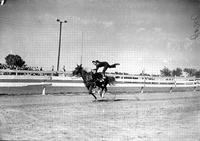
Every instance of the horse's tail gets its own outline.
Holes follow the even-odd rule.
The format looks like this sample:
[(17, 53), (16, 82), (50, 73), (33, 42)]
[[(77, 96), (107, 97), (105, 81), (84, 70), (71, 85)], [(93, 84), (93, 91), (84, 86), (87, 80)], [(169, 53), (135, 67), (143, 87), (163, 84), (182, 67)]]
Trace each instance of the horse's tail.
[(115, 64), (110, 65), (110, 68), (116, 68), (116, 65), (121, 65), (119, 63), (115, 63)]
[(115, 81), (115, 77), (109, 76), (108, 77), (108, 84), (110, 85), (114, 85)]

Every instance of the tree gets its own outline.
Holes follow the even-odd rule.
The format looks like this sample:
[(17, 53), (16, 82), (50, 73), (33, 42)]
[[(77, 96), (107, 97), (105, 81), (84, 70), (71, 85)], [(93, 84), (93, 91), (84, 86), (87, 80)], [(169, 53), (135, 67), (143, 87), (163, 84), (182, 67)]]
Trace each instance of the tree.
[(25, 61), (18, 55), (9, 54), (8, 56), (7, 54), (6, 58), (5, 56), (6, 64), (12, 68), (22, 67), (25, 63)]
[(145, 73), (141, 73), (138, 75), (143, 76), (150, 76), (150, 74)]
[(176, 69), (172, 71), (172, 76), (181, 76), (182, 74), (182, 69), (180, 68), (176, 68)]
[(184, 70), (183, 71), (187, 73), (187, 75), (191, 77), (191, 76), (195, 76), (195, 73), (198, 71), (196, 69), (190, 68), (184, 68)]
[(166, 67), (164, 67), (161, 71), (160, 69), (161, 76), (171, 76), (171, 72), (172, 74), (171, 70), (170, 70)]
[(200, 70), (198, 71), (196, 71), (195, 76), (196, 78), (200, 78)]
[(190, 38), (192, 40), (196, 40), (199, 36), (200, 38), (200, 17), (197, 15), (193, 15), (191, 18), (193, 22), (194, 33), (193, 34)]

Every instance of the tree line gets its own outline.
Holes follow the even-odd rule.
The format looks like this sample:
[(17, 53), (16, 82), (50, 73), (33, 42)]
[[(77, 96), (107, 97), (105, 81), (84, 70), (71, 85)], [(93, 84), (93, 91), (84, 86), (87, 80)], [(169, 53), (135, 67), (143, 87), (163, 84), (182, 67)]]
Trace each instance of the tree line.
[[(6, 64), (1, 64), (0, 62), (0, 69), (8, 69), (6, 68), (13, 69), (19, 69), (28, 70), (32, 70), (32, 67), (28, 67), (25, 63), (25, 61), (18, 55), (8, 54), (5, 58), (5, 60)], [(161, 70), (160, 71), (160, 75), (163, 76), (167, 77), (174, 76), (172, 77), (177, 76), (182, 76), (184, 71), (187, 75), (187, 76), (191, 77), (196, 76), (194, 77), (200, 78), (200, 70), (199, 70), (192, 68), (183, 68), (185, 69), (178, 68), (171, 70), (169, 68), (165, 67)], [(139, 75), (149, 75), (149, 76), (151, 75), (142, 73)]]
[(184, 71), (187, 75), (187, 76), (191, 77), (195, 77), (194, 76), (198, 78), (200, 78), (200, 70), (199, 70), (192, 68), (183, 68), (185, 69), (178, 68), (171, 70), (169, 68), (165, 67), (161, 70), (160, 71), (161, 76), (182, 76)]
[(0, 69), (4, 69), (19, 70), (33, 70), (33, 68), (26, 65), (25, 61), (23, 60), (21, 56), (12, 54), (8, 54), (5, 58), (5, 60), (6, 64), (1, 64), (0, 62)]

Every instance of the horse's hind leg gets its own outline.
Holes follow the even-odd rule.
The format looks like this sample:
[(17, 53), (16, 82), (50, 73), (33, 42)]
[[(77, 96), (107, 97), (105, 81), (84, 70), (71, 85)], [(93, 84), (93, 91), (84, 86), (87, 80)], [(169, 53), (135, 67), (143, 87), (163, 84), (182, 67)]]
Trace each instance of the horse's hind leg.
[(103, 91), (102, 89), (101, 96), (103, 98), (104, 98), (105, 90)]
[(105, 87), (105, 94), (107, 91), (107, 87)]
[(99, 89), (98, 93), (99, 93), (101, 98), (103, 98), (102, 92), (103, 94), (103, 89)]
[(105, 86), (102, 90), (102, 99), (107, 91), (107, 87)]

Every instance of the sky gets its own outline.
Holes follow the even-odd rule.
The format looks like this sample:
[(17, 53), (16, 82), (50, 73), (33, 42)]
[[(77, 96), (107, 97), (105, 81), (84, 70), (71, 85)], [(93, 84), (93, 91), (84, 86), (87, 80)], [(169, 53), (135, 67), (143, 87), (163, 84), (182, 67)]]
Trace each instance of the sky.
[(200, 69), (199, 63), (200, 61), (200, 39), (192, 40), (190, 38), (194, 31), (192, 16), (200, 17), (200, 0), (7, 0), (5, 4), (0, 7), (0, 63), (5, 63), (5, 57), (9, 54), (16, 54), (21, 56), (28, 66), (42, 67), (46, 70), (50, 70), (52, 65), (57, 66), (59, 35), (59, 24), (55, 19), (67, 20), (67, 23), (63, 23), (62, 30), (62, 36), (60, 62), (60, 71), (64, 64), (67, 71), (72, 71), (77, 65), (81, 63), (81, 53), (82, 55), (82, 64), (88, 70), (95, 68), (91, 62), (93, 60), (107, 61), (111, 64), (116, 62), (121, 64), (114, 69), (109, 69), (108, 72), (125, 72), (135, 74), (143, 72), (151, 74), (159, 74), (162, 68), (167, 67), (172, 70), (178, 67), (183, 68), (193, 68)]

